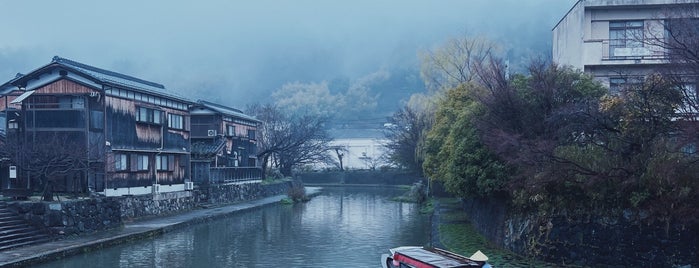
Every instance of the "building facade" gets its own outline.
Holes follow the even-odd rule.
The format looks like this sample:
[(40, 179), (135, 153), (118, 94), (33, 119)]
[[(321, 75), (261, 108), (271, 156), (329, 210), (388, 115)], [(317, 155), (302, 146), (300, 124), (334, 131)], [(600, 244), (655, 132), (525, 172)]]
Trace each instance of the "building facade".
[[(559, 64), (572, 66), (592, 75), (598, 80), (609, 87), (613, 93), (625, 85), (641, 83), (645, 76), (658, 70), (669, 63), (669, 55), (667, 47), (663, 44), (669, 37), (665, 27), (669, 20), (682, 16), (691, 16), (696, 18), (696, 12), (686, 12), (691, 9), (696, 11), (699, 1), (695, 0), (579, 0), (559, 22), (553, 29), (553, 61)], [(696, 78), (687, 85), (696, 88)]]
[(257, 127), (260, 121), (236, 109), (222, 105), (202, 100), (198, 100), (190, 109), (191, 118), (192, 168), (195, 182), (209, 183), (212, 179), (222, 182), (244, 179), (260, 179), (262, 174), (257, 159)]
[[(6, 143), (17, 144), (15, 158), (11, 160), (19, 169), (14, 183), (8, 182), (5, 188), (19, 188), (24, 187), (37, 191), (48, 178), (54, 191), (80, 193), (101, 193), (108, 196), (131, 194), (142, 194), (185, 190), (185, 182), (191, 181), (190, 170), (190, 149), (189, 108), (193, 102), (168, 92), (163, 85), (54, 56), (50, 63), (24, 75), (18, 74), (15, 78), (0, 86), (0, 108)], [(41, 157), (20, 157), (29, 153), (52, 156), (57, 159), (45, 159)], [(46, 165), (44, 170), (32, 170), (41, 165)], [(54, 160), (57, 164), (44, 164)], [(65, 161), (73, 156), (75, 161)]]

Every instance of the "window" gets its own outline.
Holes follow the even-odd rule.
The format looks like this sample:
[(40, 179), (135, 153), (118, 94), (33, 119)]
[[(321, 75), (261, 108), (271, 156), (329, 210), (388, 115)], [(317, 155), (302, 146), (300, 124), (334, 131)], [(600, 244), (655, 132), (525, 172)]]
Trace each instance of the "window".
[(248, 137), (248, 138), (254, 140), (255, 138), (255, 130), (249, 130), (247, 131)]
[(170, 128), (177, 129), (183, 129), (183, 117), (182, 115), (172, 114), (168, 114), (168, 125)]
[(631, 90), (640, 86), (643, 84), (643, 77), (611, 77), (610, 80), (610, 84), (609, 88), (612, 95), (618, 95), (624, 92), (624, 91)]
[(90, 128), (99, 130), (103, 129), (104, 125), (104, 113), (101, 111), (90, 111)]
[(162, 124), (162, 118), (163, 112), (159, 110), (155, 110), (150, 108), (140, 107), (137, 109), (136, 120), (139, 122), (143, 122), (157, 124)]
[(639, 20), (640, 21), (610, 21), (609, 26), (609, 57), (642, 56), (646, 54), (642, 48), (643, 46), (644, 32), (644, 22)]
[(233, 125), (227, 125), (227, 135), (230, 136), (235, 136), (235, 126)]
[(123, 171), (128, 169), (128, 158), (126, 154), (115, 154), (115, 170), (118, 171)]
[(147, 155), (137, 155), (137, 163), (136, 167), (138, 171), (143, 171), (148, 170), (149, 163), (149, 159)]
[(172, 155), (157, 155), (156, 158), (156, 166), (157, 170), (164, 171), (172, 171), (174, 167), (174, 156)]

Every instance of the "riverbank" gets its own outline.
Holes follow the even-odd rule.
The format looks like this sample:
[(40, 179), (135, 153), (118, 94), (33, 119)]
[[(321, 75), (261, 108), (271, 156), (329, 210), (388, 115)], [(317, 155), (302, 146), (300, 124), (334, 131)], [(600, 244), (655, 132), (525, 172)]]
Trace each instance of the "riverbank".
[[(157, 236), (179, 228), (224, 217), (234, 213), (258, 207), (277, 203), (287, 195), (277, 195), (269, 197), (227, 205), (198, 209), (174, 215), (133, 221), (124, 224), (122, 228), (81, 236), (71, 237), (45, 243), (8, 250), (0, 252), (0, 267), (23, 267), (35, 264), (58, 259), (131, 241)], [(322, 188), (316, 187), (307, 187), (306, 191), (309, 196), (317, 195)]]
[(453, 198), (436, 198), (433, 202), (435, 209), (431, 219), (432, 227), (431, 225), (430, 246), (442, 248), (466, 256), (470, 256), (479, 249), (490, 258), (489, 262), (496, 267), (577, 267), (571, 266), (553, 264), (532, 260), (503, 249), (487, 241), (487, 239), (477, 231), (471, 223), (470, 215), (463, 210), (463, 204), (459, 199)]

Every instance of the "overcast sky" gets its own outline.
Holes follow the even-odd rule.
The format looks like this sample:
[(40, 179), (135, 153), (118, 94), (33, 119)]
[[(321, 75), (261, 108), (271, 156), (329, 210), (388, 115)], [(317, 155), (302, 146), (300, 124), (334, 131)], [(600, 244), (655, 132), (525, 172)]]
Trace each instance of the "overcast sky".
[(169, 89), (193, 99), (208, 99), (238, 107), (264, 98), (287, 82), (317, 82), (338, 78), (355, 79), (377, 71), (418, 67), (418, 51), (437, 46), (449, 38), (464, 35), (485, 35), (510, 47), (534, 53), (550, 53), (551, 29), (576, 0), (390, 0), (337, 0), (163, 1), (125, 0), (117, 1), (71, 0), (54, 1), (34, 0), (0, 0), (0, 80), (7, 81), (18, 72), (25, 73), (48, 63), (54, 55), (164, 84)]

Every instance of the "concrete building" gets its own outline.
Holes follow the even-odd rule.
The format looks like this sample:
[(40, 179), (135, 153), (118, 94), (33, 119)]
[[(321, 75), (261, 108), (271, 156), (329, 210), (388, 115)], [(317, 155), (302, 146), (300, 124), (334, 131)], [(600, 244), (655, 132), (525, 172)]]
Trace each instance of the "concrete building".
[[(679, 16), (689, 16), (696, 17), (696, 12), (692, 13), (686, 10), (696, 10), (699, 0), (579, 0), (558, 23), (553, 29), (553, 61), (559, 64), (572, 66), (592, 75), (615, 92), (625, 85), (642, 82), (644, 76), (668, 63), (668, 50), (655, 41), (667, 40), (665, 24), (669, 19)], [(696, 79), (692, 79), (694, 84), (690, 86), (696, 87)]]

